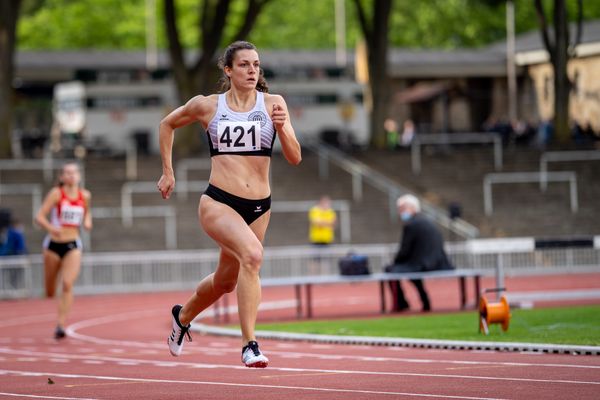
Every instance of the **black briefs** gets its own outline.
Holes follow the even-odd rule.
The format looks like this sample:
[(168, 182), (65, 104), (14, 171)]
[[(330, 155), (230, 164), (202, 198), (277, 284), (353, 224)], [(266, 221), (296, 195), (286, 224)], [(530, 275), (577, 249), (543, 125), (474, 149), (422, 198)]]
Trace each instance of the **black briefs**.
[(227, 205), (237, 212), (244, 220), (249, 225), (269, 210), (271, 206), (271, 196), (264, 199), (256, 200), (247, 199), (233, 195), (213, 185), (209, 184), (204, 194), (210, 197), (214, 200)]
[(78, 241), (73, 241), (61, 243), (57, 242), (50, 241), (48, 244), (47, 249), (52, 251), (58, 255), (61, 259), (70, 251), (81, 247)]

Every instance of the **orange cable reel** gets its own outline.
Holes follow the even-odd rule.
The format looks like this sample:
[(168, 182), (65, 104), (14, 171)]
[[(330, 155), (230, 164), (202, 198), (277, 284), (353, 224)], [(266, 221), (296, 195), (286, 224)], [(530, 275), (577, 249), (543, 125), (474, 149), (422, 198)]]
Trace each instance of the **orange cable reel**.
[[(488, 335), (489, 333), (489, 327), (491, 324), (500, 323), (503, 331), (508, 331), (511, 316), (508, 302), (505, 296), (501, 296), (500, 301), (496, 303), (491, 302), (482, 294), (479, 304), (479, 332)], [(500, 292), (506, 290), (503, 288), (496, 288), (492, 289), (488, 289), (484, 290), (484, 294), (488, 292)]]

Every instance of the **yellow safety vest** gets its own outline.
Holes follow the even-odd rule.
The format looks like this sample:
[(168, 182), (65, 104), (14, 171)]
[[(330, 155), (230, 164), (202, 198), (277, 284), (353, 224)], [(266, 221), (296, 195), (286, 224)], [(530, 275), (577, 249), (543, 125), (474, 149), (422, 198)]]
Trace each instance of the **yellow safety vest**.
[(310, 220), (309, 238), (311, 243), (332, 243), (334, 239), (334, 224), (336, 220), (336, 214), (334, 210), (330, 209), (323, 209), (317, 206), (313, 206), (309, 211), (309, 222)]

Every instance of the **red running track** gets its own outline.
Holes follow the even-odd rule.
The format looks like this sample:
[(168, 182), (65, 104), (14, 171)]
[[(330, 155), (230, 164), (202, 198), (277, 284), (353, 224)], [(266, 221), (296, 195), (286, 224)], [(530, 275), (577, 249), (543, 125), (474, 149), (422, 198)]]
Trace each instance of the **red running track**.
[[(71, 337), (59, 342), (51, 338), (55, 317), (55, 301), (38, 299), (0, 302), (0, 398), (93, 399), (283, 399), (376, 399), (398, 398), (471, 399), (600, 399), (600, 357), (496, 352), (435, 350), (381, 347), (312, 344), (292, 342), (261, 341), (261, 347), (271, 360), (269, 368), (260, 370), (245, 368), (240, 361), (241, 342), (237, 339), (194, 335), (194, 341), (186, 344), (183, 356), (174, 359), (168, 352), (165, 339), (170, 332), (169, 311), (173, 303), (184, 301), (190, 293), (128, 294), (78, 297), (69, 322)], [(340, 286), (315, 294), (315, 313), (321, 317), (350, 313), (377, 316), (378, 299), (376, 287), (367, 285)], [(430, 286), (434, 307), (455, 307), (454, 290), (448, 290), (448, 296), (442, 295), (450, 283)], [(292, 298), (294, 291), (280, 288), (263, 290), (263, 303), (268, 304)], [(294, 307), (261, 313), (267, 320), (294, 316)], [(532, 283), (535, 289), (565, 285), (565, 279), (551, 279), (544, 284), (539, 276)], [(572, 287), (594, 288), (598, 277), (580, 276), (579, 283), (571, 282)], [(407, 295), (416, 304), (413, 291), (409, 289)], [(526, 289), (526, 280), (520, 279), (521, 291)]]

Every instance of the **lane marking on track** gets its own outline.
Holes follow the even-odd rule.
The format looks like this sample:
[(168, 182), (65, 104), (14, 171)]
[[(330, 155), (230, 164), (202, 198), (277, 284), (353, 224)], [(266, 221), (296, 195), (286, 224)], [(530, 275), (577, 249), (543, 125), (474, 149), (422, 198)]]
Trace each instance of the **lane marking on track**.
[[(299, 352), (280, 352), (275, 350), (268, 353), (289, 357), (296, 355), (300, 357), (313, 357), (321, 359), (326, 359), (329, 357), (334, 360), (343, 359), (367, 361), (404, 362), (409, 363), (433, 363), (438, 364), (442, 363), (464, 365), (503, 365), (519, 367), (528, 367), (567, 368), (600, 369), (600, 365), (563, 364), (541, 363), (505, 362), (483, 361), (440, 360), (430, 359), (419, 359), (384, 357), (376, 357), (345, 355), (329, 355)], [(153, 316), (162, 309), (155, 309), (151, 310), (135, 311), (120, 314), (113, 314), (106, 316), (80, 321), (73, 324), (67, 327), (67, 334), (76, 339), (101, 345), (129, 347), (157, 348), (164, 349), (165, 347), (164, 343), (152, 342), (140, 342), (106, 339), (81, 334), (77, 332), (78, 329), (87, 328), (94, 326), (106, 324), (134, 318), (141, 318), (151, 315)], [(219, 350), (225, 352), (238, 353), (238, 349), (229, 349), (219, 348)], [(371, 349), (370, 347), (360, 346), (356, 346), (360, 348)], [(194, 352), (197, 350), (192, 348), (187, 351)], [(267, 308), (272, 307), (268, 304), (265, 304)]]
[(64, 387), (69, 388), (81, 387), (96, 386), (101, 386), (118, 385), (135, 384), (144, 383), (142, 382), (112, 382), (108, 383), (104, 383), (86, 384), (74, 384), (64, 385)]
[[(158, 313), (165, 310), (161, 309), (157, 309), (137, 311), (133, 311), (120, 314), (114, 314), (80, 321), (68, 326), (66, 330), (68, 335), (76, 339), (101, 345), (128, 347), (158, 348), (165, 349), (164, 343), (152, 342), (140, 342), (106, 339), (99, 338), (92, 336), (80, 334), (76, 331), (79, 329), (121, 321), (149, 316), (154, 316)], [(330, 357), (335, 360), (342, 358), (343, 359), (366, 361), (402, 362), (413, 363), (438, 363), (477, 365), (503, 365), (525, 367), (569, 368), (600, 369), (600, 365), (557, 364), (537, 363), (516, 363), (512, 362), (508, 363), (501, 362), (446, 360), (381, 357), (356, 356), (352, 355), (328, 355), (311, 353), (270, 351), (269, 353), (273, 354), (290, 356), (292, 354), (298, 354), (302, 357), (313, 357), (321, 359), (326, 359)], [(288, 307), (287, 303), (282, 304), (282, 302), (274, 301), (274, 302), (261, 304), (262, 308), (270, 309), (281, 307)], [(220, 351), (238, 353), (237, 349), (229, 349), (219, 348)], [(352, 346), (355, 348), (371, 350), (370, 346)], [(192, 348), (187, 351), (195, 352), (196, 350)]]
[(259, 377), (267, 379), (270, 378), (291, 377), (296, 377), (317, 376), (322, 376), (337, 375), (341, 375), (338, 373), (308, 373), (306, 374), (291, 374), (275, 375), (271, 375), (261, 376)]
[[(500, 381), (504, 381), (544, 383), (553, 383), (583, 385), (600, 385), (600, 381), (583, 381), (542, 379), (530, 378), (465, 375), (400, 372), (381, 371), (347, 370), (306, 368), (276, 367), (269, 367), (269, 370), (276, 371), (306, 373), (332, 373), (352, 375), (397, 376), (450, 379)], [(163, 362), (154, 360), (134, 359), (129, 359), (113, 357), (93, 357), (77, 355), (67, 355), (51, 353), (34, 353), (39, 357), (45, 356), (50, 357), (62, 357), (73, 359), (83, 360), (83, 363), (91, 364), (109, 362), (134, 362), (147, 365), (173, 367), (189, 367), (203, 369), (215, 369), (213, 368), (240, 370), (247, 370), (247, 367), (239, 365), (219, 364), (209, 364), (182, 362)], [(9, 350), (0, 347), (0, 352), (12, 352)]]
[(109, 376), (70, 374), (61, 374), (42, 372), (26, 372), (20, 371), (0, 370), (0, 373), (4, 373), (25, 376), (45, 376), (50, 375), (54, 377), (103, 380), (116, 381), (125, 381), (149, 383), (186, 384), (197, 385), (218, 386), (241, 387), (246, 392), (256, 388), (267, 389), (291, 390), (311, 392), (323, 392), (338, 393), (361, 394), (389, 396), (422, 397), (452, 399), (477, 400), (502, 400), (504, 399), (476, 397), (459, 396), (436, 394), (418, 393), (360, 390), (337, 388), (326, 388), (295, 386), (277, 385), (270, 385), (254, 383), (250, 385), (246, 383), (218, 382), (177, 380), (160, 379), (134, 378)]
[[(526, 367), (570, 368), (593, 369), (600, 369), (600, 365), (564, 364), (542, 363), (504, 362), (482, 361), (443, 360), (435, 359), (420, 359), (385, 357), (376, 357), (349, 355), (328, 355), (304, 352), (290, 352), (273, 350), (268, 353), (288, 357), (313, 357), (319, 359), (337, 360), (341, 359), (365, 361), (423, 363), (470, 365), (500, 365)], [(73, 338), (86, 342), (101, 345), (141, 348), (165, 349), (165, 344), (161, 342), (141, 342), (105, 339), (78, 333), (77, 330), (85, 328), (117, 322), (134, 318), (143, 318), (147, 315), (155, 316), (157, 312), (165, 310), (159, 309), (153, 309), (112, 315), (80, 321), (71, 325), (66, 328), (67, 334)], [(227, 349), (220, 347), (218, 351), (234, 353), (239, 353), (239, 349)], [(364, 346), (351, 346), (347, 348), (355, 348), (363, 350), (370, 350), (374, 347)], [(204, 352), (204, 349), (197, 349), (191, 348), (185, 351), (194, 352)], [(451, 353), (449, 351), (437, 352), (438, 353)], [(281, 343), (275, 345), (281, 348)], [(300, 346), (292, 345), (295, 349)]]
[[(530, 367), (537, 368), (541, 367), (554, 368), (600, 369), (600, 365), (567, 364), (545, 363), (504, 362), (492, 361), (447, 360), (441, 359), (422, 359), (391, 357), (380, 357), (349, 355), (321, 354), (319, 353), (296, 352), (271, 350), (267, 352), (273, 355), (277, 355), (282, 358), (294, 359), (310, 357), (325, 360), (351, 360), (375, 362), (389, 362), (406, 363), (429, 364), (472, 365), (493, 365), (515, 367)], [(87, 336), (85, 340), (100, 345), (141, 347), (156, 347), (165, 350), (165, 343), (140, 342), (132, 342), (90, 337), (89, 341)], [(218, 348), (219, 352), (236, 354), (239, 353), (239, 349), (232, 349)], [(205, 355), (205, 349), (191, 349), (186, 350), (186, 352), (200, 352)], [(136, 354), (132, 352), (126, 352), (129, 354)]]
[(45, 322), (49, 320), (54, 320), (57, 318), (56, 314), (43, 314), (41, 315), (17, 317), (3, 320), (0, 324), (0, 328), (17, 325), (37, 323), (38, 322)]
[(47, 399), (68, 400), (99, 400), (97, 399), (88, 398), (72, 397), (66, 397), (48, 396), (36, 395), (26, 394), (12, 393), (0, 392), (0, 396), (22, 397), (30, 398)]

